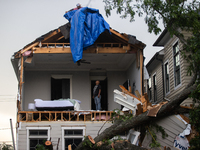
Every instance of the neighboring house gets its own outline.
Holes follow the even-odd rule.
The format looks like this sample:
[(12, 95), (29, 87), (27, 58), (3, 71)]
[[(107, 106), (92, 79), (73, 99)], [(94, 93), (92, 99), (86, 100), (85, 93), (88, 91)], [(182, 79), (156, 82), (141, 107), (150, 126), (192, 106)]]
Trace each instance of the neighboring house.
[[(130, 85), (134, 90), (138, 90), (142, 95), (144, 93), (143, 88), (143, 50), (146, 45), (139, 41), (133, 36), (125, 34), (122, 34), (110, 28), (111, 35), (107, 32), (102, 33), (92, 46), (88, 47), (83, 53), (83, 58), (79, 66), (73, 62), (70, 47), (69, 39), (63, 31), (63, 26), (40, 37), (31, 43), (27, 45), (21, 50), (15, 53), (11, 60), (17, 77), (19, 82), (18, 100), (17, 129), (17, 142), (18, 150), (34, 150), (37, 144), (42, 144), (44, 139), (51, 139), (55, 150), (58, 146), (58, 150), (66, 150), (68, 145), (71, 144), (74, 149), (82, 140), (86, 135), (90, 135), (94, 138), (105, 121), (110, 117), (113, 110), (122, 106), (114, 102), (114, 97), (113, 90), (118, 88), (129, 79)], [(81, 100), (81, 105), (80, 106), (82, 111), (44, 111), (30, 110), (30, 104), (34, 103), (34, 99), (51, 100), (58, 99), (61, 98), (67, 98)], [(95, 108), (94, 102), (92, 98), (92, 91), (96, 80), (99, 80), (102, 87), (102, 111), (93, 111)], [(106, 123), (101, 131), (112, 124), (110, 123)]]
[[(148, 71), (150, 77), (145, 83), (145, 89), (152, 103), (158, 103), (164, 100), (171, 100), (174, 96), (180, 92), (186, 87), (189, 82), (191, 78), (191, 76), (187, 74), (187, 70), (188, 64), (184, 59), (181, 54), (181, 50), (183, 45), (178, 38), (174, 36), (172, 38), (169, 33), (166, 29), (165, 29), (153, 45), (154, 46), (159, 46), (164, 48), (155, 54), (147, 64), (146, 67)], [(191, 104), (191, 100), (188, 99), (181, 104), (188, 107)], [(187, 32), (183, 33), (186, 38), (190, 35)]]

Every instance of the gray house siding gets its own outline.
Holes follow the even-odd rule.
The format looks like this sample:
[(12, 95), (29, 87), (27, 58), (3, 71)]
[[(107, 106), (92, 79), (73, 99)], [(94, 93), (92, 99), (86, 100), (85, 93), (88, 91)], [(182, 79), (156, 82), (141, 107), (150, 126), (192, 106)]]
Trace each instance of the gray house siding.
[[(150, 78), (151, 76), (152, 90), (152, 102), (158, 103), (162, 101), (163, 99), (163, 90), (161, 89), (164, 89), (159, 87), (163, 87), (162, 76), (162, 65), (160, 62), (159, 65), (155, 67), (155, 68), (151, 73)], [(154, 85), (153, 76), (156, 75), (156, 93), (155, 92), (154, 94), (154, 90), (154, 86), (152, 85)], [(158, 95), (157, 96), (157, 101), (155, 101), (155, 94)]]
[[(165, 53), (163, 61), (165, 62), (168, 61), (169, 67), (169, 71), (170, 89), (169, 94), (165, 96), (166, 98), (171, 99), (178, 93), (182, 91), (187, 85), (189, 82), (191, 78), (191, 76), (187, 74), (187, 70), (188, 64), (181, 54), (180, 55), (180, 71), (181, 83), (177, 86), (175, 86), (174, 75), (174, 67), (173, 50), (173, 45), (177, 42), (178, 42), (180, 51), (182, 48), (182, 43), (175, 37), (174, 37), (169, 40), (169, 41), (165, 46)], [(191, 104), (191, 100), (187, 99), (181, 104), (186, 105), (187, 105)]]

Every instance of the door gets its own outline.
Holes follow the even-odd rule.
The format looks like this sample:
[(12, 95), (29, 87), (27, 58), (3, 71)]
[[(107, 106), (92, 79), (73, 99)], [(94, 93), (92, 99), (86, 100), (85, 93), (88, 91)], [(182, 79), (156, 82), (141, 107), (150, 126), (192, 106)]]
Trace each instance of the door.
[[(101, 89), (101, 107), (102, 109), (100, 110), (108, 110), (108, 106), (107, 93), (107, 78), (104, 80), (98, 80), (100, 81)], [(96, 108), (93, 97), (93, 89), (95, 85), (96, 80), (91, 80), (91, 108), (92, 110), (96, 110)]]

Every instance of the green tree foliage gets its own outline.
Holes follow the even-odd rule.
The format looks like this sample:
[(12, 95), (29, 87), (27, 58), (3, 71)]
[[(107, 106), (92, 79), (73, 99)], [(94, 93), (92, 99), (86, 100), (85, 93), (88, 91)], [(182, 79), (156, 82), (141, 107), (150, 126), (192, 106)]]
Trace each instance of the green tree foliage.
[[(158, 34), (161, 32), (161, 28), (158, 26), (161, 21), (166, 29), (167, 29), (171, 36), (175, 36), (179, 38), (179, 39), (183, 44), (183, 48), (182, 53), (184, 57), (189, 63), (188, 72), (189, 74), (193, 74), (196, 78), (196, 82), (197, 88), (192, 92), (191, 96), (195, 102), (199, 103), (200, 95), (200, 1), (198, 0), (103, 0), (105, 4), (106, 15), (110, 16), (113, 9), (119, 14), (121, 18), (130, 18), (131, 23), (135, 19), (135, 15), (143, 16), (148, 27), (148, 32)], [(191, 123), (196, 127), (196, 131), (200, 133), (199, 123), (200, 117), (200, 106), (192, 110), (190, 114)], [(196, 136), (191, 142), (192, 148), (196, 149), (200, 149), (199, 140), (200, 140), (200, 136)], [(191, 34), (191, 38), (185, 38), (182, 31), (186, 31)]]

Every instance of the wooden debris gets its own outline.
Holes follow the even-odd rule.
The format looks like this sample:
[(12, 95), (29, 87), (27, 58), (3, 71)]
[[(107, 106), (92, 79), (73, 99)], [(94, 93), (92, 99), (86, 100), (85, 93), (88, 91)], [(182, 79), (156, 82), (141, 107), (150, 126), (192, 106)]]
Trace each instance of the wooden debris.
[(141, 99), (141, 96), (138, 90), (136, 90), (135, 93), (138, 98)]
[(89, 135), (88, 134), (88, 138), (91, 142), (91, 143), (95, 144), (95, 142), (93, 138)]
[(45, 143), (45, 147), (49, 150), (53, 150), (53, 146), (51, 141), (49, 140), (48, 139)]
[(163, 105), (169, 102), (167, 102), (166, 100), (166, 102), (162, 102), (158, 104), (151, 107), (152, 106), (148, 106), (147, 108), (149, 111), (147, 115), (147, 116), (156, 117), (158, 112), (162, 106)]
[(137, 99), (140, 100), (140, 99), (133, 94), (128, 91), (124, 86), (120, 85), (118, 86), (122, 89), (122, 93), (123, 91), (124, 93), (129, 95), (132, 96), (132, 97)]
[(50, 146), (52, 144), (50, 140), (49, 142), (48, 139), (45, 143), (46, 146)]
[(68, 145), (68, 150), (72, 150), (71, 145)]

